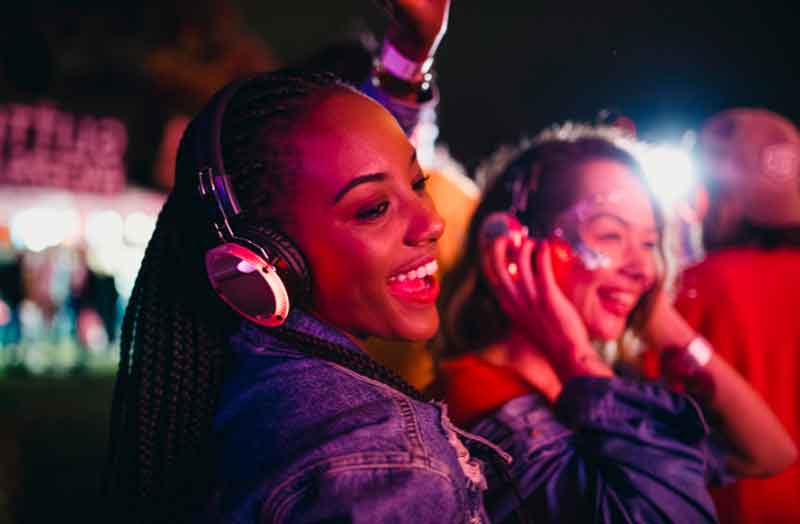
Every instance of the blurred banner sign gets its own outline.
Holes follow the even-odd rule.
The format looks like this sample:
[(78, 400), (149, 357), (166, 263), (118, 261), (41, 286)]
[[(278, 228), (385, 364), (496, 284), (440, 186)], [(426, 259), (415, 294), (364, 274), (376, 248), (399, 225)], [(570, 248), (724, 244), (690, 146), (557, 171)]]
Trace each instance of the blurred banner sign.
[(124, 123), (120, 119), (87, 115), (80, 115), (59, 110), (54, 104), (45, 102), (34, 105), (16, 104), (0, 105), (0, 184), (54, 187), (77, 191), (110, 194), (122, 191), (126, 183), (126, 169), (124, 158), (128, 143), (128, 134)]

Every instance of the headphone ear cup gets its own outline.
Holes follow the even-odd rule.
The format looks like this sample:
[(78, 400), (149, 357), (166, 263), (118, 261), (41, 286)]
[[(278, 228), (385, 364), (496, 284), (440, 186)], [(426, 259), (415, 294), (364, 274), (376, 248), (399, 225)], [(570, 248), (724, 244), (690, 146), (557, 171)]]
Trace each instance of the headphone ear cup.
[(507, 236), (511, 238), (518, 237), (520, 240), (528, 235), (527, 228), (524, 227), (515, 216), (508, 212), (502, 211), (497, 211), (489, 214), (483, 221), (480, 230), (480, 238), (481, 244), (487, 244), (501, 236)]
[(267, 254), (275, 267), (278, 274), (284, 283), (291, 300), (297, 305), (307, 305), (310, 300), (312, 279), (307, 261), (299, 248), (288, 236), (279, 230), (266, 226), (245, 225), (239, 228), (240, 236), (262, 248)]
[(284, 282), (275, 267), (254, 250), (237, 242), (227, 242), (208, 251), (205, 256), (205, 264), (208, 278), (217, 295), (237, 313), (258, 325), (272, 327), (281, 325), (287, 317), (290, 309), (289, 294)]
[[(234, 241), (228, 242), (209, 250), (205, 256), (206, 271), (212, 286), (220, 298), (239, 314), (258, 325), (273, 327), (281, 325), (287, 319), (292, 301), (296, 305), (306, 305), (310, 299), (311, 279), (308, 264), (297, 246), (284, 234), (272, 228), (243, 225), (237, 228), (238, 233)], [(268, 258), (263, 258), (262, 249)]]

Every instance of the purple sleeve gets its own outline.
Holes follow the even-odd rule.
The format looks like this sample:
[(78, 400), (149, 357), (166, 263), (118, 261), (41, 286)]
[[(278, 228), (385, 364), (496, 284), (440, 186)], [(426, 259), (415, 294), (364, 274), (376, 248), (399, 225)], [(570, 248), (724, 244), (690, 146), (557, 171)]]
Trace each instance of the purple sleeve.
[(434, 85), (431, 89), (429, 98), (418, 102), (411, 102), (393, 97), (384, 91), (373, 81), (373, 75), (369, 77), (357, 87), (364, 94), (375, 100), (387, 109), (397, 120), (407, 136), (411, 137), (418, 124), (425, 122), (434, 122), (436, 118), (435, 110), (439, 100), (438, 91)]
[(711, 434), (704, 444), (703, 449), (706, 456), (707, 463), (706, 472), (706, 481), (708, 485), (715, 487), (721, 487), (732, 483), (736, 481), (738, 477), (728, 466), (729, 459), (731, 455), (731, 445), (718, 430), (717, 431), (712, 424), (711, 430)]
[[(493, 441), (514, 457), (510, 473), (518, 485), (527, 512), (540, 522), (663, 523), (671, 522), (692, 523), (716, 522), (715, 510), (706, 486), (707, 457), (704, 447), (708, 431), (699, 409), (688, 397), (673, 393), (658, 385), (615, 378), (610, 379), (581, 377), (568, 382), (553, 408), (539, 395), (520, 397), (506, 404), (492, 416), (480, 422), (472, 431)], [(508, 519), (519, 500), (505, 483), (491, 479), (486, 504), (495, 523)]]

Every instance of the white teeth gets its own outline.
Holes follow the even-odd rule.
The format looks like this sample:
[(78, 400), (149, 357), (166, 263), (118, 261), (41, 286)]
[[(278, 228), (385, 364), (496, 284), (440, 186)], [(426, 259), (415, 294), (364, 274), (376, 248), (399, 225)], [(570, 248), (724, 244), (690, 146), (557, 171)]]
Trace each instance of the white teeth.
[(609, 294), (610, 298), (624, 304), (630, 305), (634, 303), (636, 297), (632, 293), (616, 291)]
[(438, 265), (436, 261), (432, 261), (428, 263), (411, 270), (405, 273), (390, 277), (388, 281), (397, 281), (402, 282), (409, 280), (420, 279), (435, 274), (438, 269)]

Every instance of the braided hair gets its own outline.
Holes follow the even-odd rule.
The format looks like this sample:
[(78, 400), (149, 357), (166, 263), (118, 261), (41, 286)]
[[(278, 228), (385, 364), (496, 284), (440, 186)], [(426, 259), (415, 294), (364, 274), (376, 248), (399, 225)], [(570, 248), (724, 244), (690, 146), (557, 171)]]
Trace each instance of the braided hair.
[[(178, 153), (175, 187), (161, 210), (153, 236), (148, 244), (123, 321), (119, 367), (113, 395), (108, 462), (105, 483), (106, 498), (123, 518), (135, 522), (187, 522), (206, 508), (212, 484), (214, 448), (212, 422), (228, 356), (227, 340), (240, 321), (215, 295), (207, 280), (202, 256), (217, 241), (210, 224), (199, 214), (190, 143), (191, 128), (184, 136)], [(291, 139), (306, 114), (325, 96), (349, 89), (332, 76), (287, 70), (258, 76), (240, 87), (227, 106), (222, 129), (223, 159), (247, 221), (279, 223), (281, 207), (292, 188), (292, 176), (297, 170), (297, 155)], [(369, 356), (309, 335), (282, 328), (274, 330), (274, 335), (292, 342), (309, 355), (331, 361), (390, 386), (414, 399), (423, 400), (420, 392)]]

